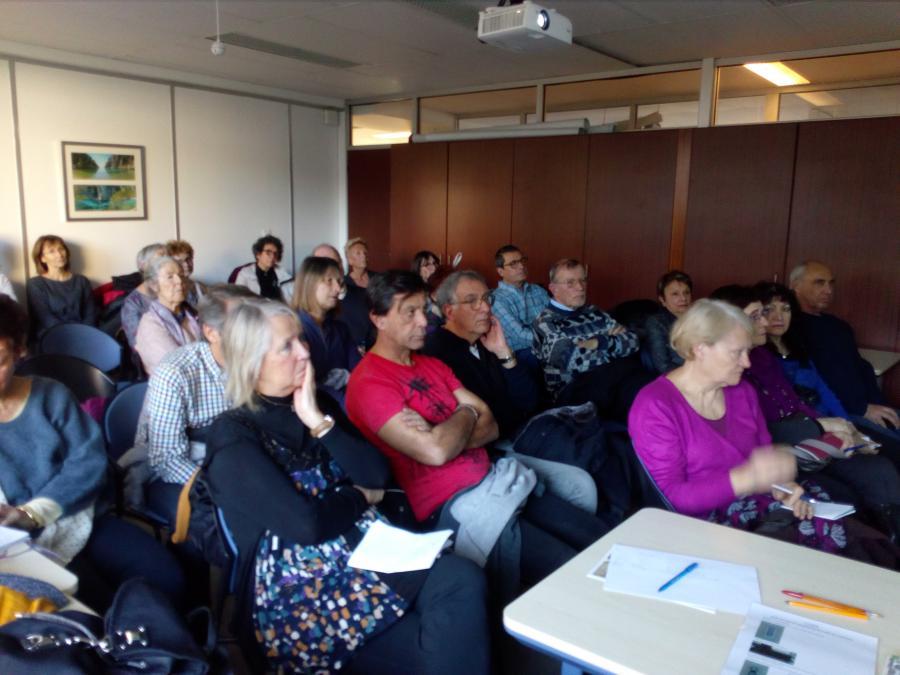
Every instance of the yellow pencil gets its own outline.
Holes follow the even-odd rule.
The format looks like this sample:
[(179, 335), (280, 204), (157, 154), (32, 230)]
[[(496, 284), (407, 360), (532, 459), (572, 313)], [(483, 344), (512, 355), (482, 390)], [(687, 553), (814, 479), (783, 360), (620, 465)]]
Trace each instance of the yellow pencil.
[(840, 609), (836, 608), (796, 601), (784, 601), (790, 606), (842, 616), (864, 620), (869, 620), (869, 615), (865, 611), (859, 610)]

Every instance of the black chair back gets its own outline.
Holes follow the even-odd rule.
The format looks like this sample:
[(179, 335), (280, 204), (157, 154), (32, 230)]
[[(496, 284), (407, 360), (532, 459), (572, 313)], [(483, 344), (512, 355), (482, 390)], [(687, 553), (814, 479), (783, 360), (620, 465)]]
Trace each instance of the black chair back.
[(94, 397), (111, 398), (115, 395), (116, 389), (114, 382), (99, 369), (84, 360), (71, 356), (55, 354), (39, 354), (21, 362), (16, 369), (16, 373), (23, 376), (41, 376), (56, 380), (67, 386), (72, 392), (80, 403)]
[(134, 445), (134, 441), (140, 415), (148, 386), (148, 382), (141, 382), (132, 385), (122, 390), (110, 401), (105, 410), (103, 422), (103, 429), (107, 444), (107, 450), (111, 460), (117, 460)]

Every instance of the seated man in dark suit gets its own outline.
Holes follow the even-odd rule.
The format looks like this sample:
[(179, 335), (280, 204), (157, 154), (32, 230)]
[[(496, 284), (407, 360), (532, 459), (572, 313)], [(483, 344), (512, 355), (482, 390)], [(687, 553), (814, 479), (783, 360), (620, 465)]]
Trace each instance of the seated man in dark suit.
[(802, 310), (795, 320), (798, 331), (823, 379), (840, 400), (846, 410), (858, 421), (867, 426), (875, 425), (896, 430), (900, 427), (897, 411), (887, 405), (883, 394), (878, 386), (872, 366), (860, 356), (852, 328), (848, 323), (831, 314), (826, 313), (834, 298), (835, 280), (831, 271), (823, 262), (807, 261), (794, 268), (790, 275), (790, 285)]
[(491, 311), (492, 296), (482, 276), (475, 271), (455, 271), (445, 279), (437, 291), (437, 301), (445, 318), (445, 324), (427, 337), (423, 352), (438, 358), (448, 365), (466, 388), (486, 402), (498, 423), (501, 438), (511, 438), (518, 429), (538, 407), (539, 394), (536, 384), (525, 366), (517, 361), (516, 354), (510, 349), (502, 327)]

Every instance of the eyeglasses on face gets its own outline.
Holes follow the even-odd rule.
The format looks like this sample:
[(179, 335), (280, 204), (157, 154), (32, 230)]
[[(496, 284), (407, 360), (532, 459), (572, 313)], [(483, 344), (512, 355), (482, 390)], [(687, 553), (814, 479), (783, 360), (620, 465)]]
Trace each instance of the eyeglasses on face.
[(491, 292), (488, 292), (480, 296), (476, 295), (471, 295), (464, 298), (453, 303), (455, 305), (467, 305), (473, 310), (478, 308), (482, 303), (486, 303), (489, 306), (493, 306), (494, 298)]
[(515, 267), (524, 266), (528, 262), (528, 258), (524, 256), (507, 262), (506, 262), (501, 266), (505, 268), (508, 267)]
[(567, 280), (555, 282), (560, 285), (564, 286), (569, 289), (572, 289), (576, 287), (586, 287), (588, 282), (587, 276), (581, 278), (567, 279)]

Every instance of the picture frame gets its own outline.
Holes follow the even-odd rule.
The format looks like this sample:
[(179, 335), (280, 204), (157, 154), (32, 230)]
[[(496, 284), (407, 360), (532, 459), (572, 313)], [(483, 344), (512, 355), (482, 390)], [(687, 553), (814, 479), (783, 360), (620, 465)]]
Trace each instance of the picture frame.
[(147, 220), (145, 167), (145, 146), (121, 145), (63, 141), (62, 147), (66, 216), (67, 221), (91, 220)]

